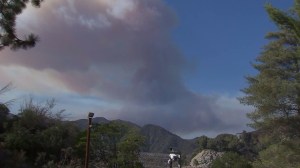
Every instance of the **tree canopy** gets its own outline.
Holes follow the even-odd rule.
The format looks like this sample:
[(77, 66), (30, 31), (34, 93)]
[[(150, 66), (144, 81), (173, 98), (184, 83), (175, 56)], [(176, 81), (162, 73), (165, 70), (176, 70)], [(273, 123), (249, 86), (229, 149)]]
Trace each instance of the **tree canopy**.
[[(143, 145), (144, 139), (135, 129), (125, 124), (115, 122), (111, 122), (106, 124), (99, 124), (92, 127), (91, 136), (91, 160), (92, 164), (99, 162), (103, 163), (105, 166), (110, 167), (135, 168), (140, 168), (143, 166), (139, 160), (140, 147)], [(86, 139), (85, 132), (81, 136), (79, 141), (77, 145), (77, 149), (79, 153), (79, 155), (83, 155), (85, 146)]]
[[(7, 120), (6, 123), (11, 123), (6, 125), (5, 129), (1, 136), (0, 142), (3, 146), (3, 155), (13, 159), (6, 159), (0, 158), (1, 165), (5, 167), (22, 167), (19, 165), (25, 165), (28, 167), (41, 167), (51, 161), (57, 162), (61, 159), (62, 149), (66, 149), (72, 146), (75, 142), (78, 130), (72, 124), (61, 121), (60, 112), (54, 112), (53, 108), (55, 105), (54, 101), (49, 101), (44, 105), (36, 104), (31, 100), (26, 102), (20, 110), (20, 113), (16, 115), (11, 119)], [(14, 156), (19, 157), (21, 160), (17, 161), (13, 161)], [(10, 160), (14, 162), (15, 166), (10, 163)], [(22, 152), (23, 154), (19, 156)]]
[(266, 5), (266, 10), (272, 20), (276, 25), (279, 31), (268, 33), (266, 37), (270, 41), (265, 47), (252, 66), (258, 71), (257, 75), (246, 77), (249, 86), (241, 91), (245, 92), (245, 96), (240, 98), (240, 102), (244, 104), (253, 106), (255, 110), (247, 115), (254, 122), (249, 125), (264, 132), (260, 146), (261, 146), (258, 157), (253, 163), (253, 167), (272, 167), (276, 168), (283, 167), (299, 167), (300, 163), (299, 161), (300, 119), (300, 0), (296, 0), (293, 8), (287, 12), (282, 11), (274, 7), (270, 4)]
[[(24, 9), (25, 9), (27, 4), (29, 0), (0, 0), (0, 50), (6, 48), (4, 47), (9, 47), (14, 50), (19, 49), (26, 49), (30, 47), (34, 47), (38, 39), (37, 35), (31, 34), (30, 34), (24, 37), (24, 39), (21, 39), (17, 36), (16, 31), (16, 21), (17, 15), (21, 14)], [(36, 7), (40, 7), (40, 5), (43, 0), (31, 0), (31, 4)]]
[(295, 6), (292, 12), (287, 13), (275, 8), (269, 4), (266, 6), (266, 10), (272, 20), (277, 26), (279, 31), (267, 34), (266, 38), (270, 40), (270, 43), (265, 46), (261, 54), (257, 58), (253, 66), (258, 72), (258, 74), (254, 76), (248, 76), (247, 79), (249, 86), (242, 90), (246, 95), (240, 99), (241, 103), (255, 107), (255, 111), (248, 114), (248, 116), (253, 122), (252, 126), (255, 128), (263, 128), (269, 125), (273, 122), (279, 120), (292, 118), (300, 115), (300, 47), (299, 49), (300, 41), (300, 33), (299, 28), (300, 22), (299, 18), (300, 14), (300, 0), (295, 0)]

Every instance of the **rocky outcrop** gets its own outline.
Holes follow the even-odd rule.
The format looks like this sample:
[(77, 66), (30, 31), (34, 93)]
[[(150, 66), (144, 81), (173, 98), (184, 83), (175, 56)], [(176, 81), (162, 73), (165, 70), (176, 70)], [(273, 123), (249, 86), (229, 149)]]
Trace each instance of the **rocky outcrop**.
[[(206, 149), (208, 150), (203, 150), (199, 153), (191, 160), (190, 165), (191, 166), (184, 166), (181, 168), (208, 168), (210, 167), (213, 160), (217, 158), (222, 156), (224, 152), (215, 152), (217, 151)], [(167, 162), (169, 158), (168, 154), (158, 153), (151, 153), (141, 152), (140, 155), (140, 160), (145, 168), (164, 168), (169, 167), (167, 163)], [(173, 167), (173, 168), (177, 168), (177, 164), (176, 163)]]
[(205, 149), (207, 150), (203, 150), (199, 153), (191, 160), (190, 164), (192, 167), (203, 168), (209, 168), (213, 160), (214, 160), (219, 157), (220, 157), (225, 153), (223, 152), (217, 152), (213, 150)]

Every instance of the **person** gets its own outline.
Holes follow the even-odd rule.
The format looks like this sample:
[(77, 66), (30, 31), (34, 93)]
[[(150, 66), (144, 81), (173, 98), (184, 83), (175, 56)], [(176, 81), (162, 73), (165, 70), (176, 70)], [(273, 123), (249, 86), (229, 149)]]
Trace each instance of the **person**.
[(176, 151), (172, 148), (170, 148), (170, 151), (168, 163), (170, 166), (170, 168), (172, 168), (172, 163), (177, 161), (178, 165), (179, 168), (181, 167), (180, 162), (180, 157), (181, 157), (179, 153), (175, 152)]

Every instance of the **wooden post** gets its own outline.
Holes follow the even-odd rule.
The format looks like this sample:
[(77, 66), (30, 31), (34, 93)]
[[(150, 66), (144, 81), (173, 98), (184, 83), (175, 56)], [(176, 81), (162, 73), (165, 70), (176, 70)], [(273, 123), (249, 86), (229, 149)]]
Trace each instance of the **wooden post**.
[(87, 136), (86, 147), (85, 162), (85, 167), (83, 168), (88, 168), (89, 166), (89, 158), (90, 142), (90, 130), (92, 126), (92, 119), (94, 115), (95, 114), (90, 112), (88, 115), (88, 121)]

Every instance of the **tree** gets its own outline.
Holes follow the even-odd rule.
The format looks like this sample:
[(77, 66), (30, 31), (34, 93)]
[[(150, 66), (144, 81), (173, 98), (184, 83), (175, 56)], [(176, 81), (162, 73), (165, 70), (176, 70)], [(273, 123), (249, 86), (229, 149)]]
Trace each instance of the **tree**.
[(199, 137), (197, 141), (198, 146), (199, 150), (198, 148), (199, 151), (198, 152), (204, 149), (207, 149), (209, 138), (206, 136), (203, 136)]
[(32, 167), (41, 167), (45, 164), (50, 161), (59, 162), (62, 152), (62, 150), (71, 147), (75, 144), (75, 139), (77, 135), (78, 130), (74, 126), (67, 122), (63, 122), (61, 118), (61, 111), (57, 112), (54, 112), (55, 103), (53, 99), (42, 105), (33, 103), (32, 99), (31, 99), (25, 103), (25, 104), (20, 110), (20, 112), (17, 116), (17, 118), (14, 122), (12, 128), (9, 130), (7, 130), (4, 136), (4, 146), (7, 150), (11, 151), (15, 151), (18, 153), (25, 152), (24, 158), (26, 159), (26, 163)]
[(267, 34), (266, 38), (271, 42), (265, 46), (262, 52), (257, 58), (253, 66), (258, 71), (257, 75), (247, 77), (249, 86), (241, 91), (245, 92), (245, 96), (240, 98), (240, 102), (246, 105), (250, 105), (255, 107), (254, 111), (248, 114), (248, 117), (254, 122), (249, 125), (265, 133), (262, 142), (258, 158), (254, 163), (254, 167), (299, 167), (299, 147), (300, 133), (299, 126), (300, 128), (300, 0), (296, 0), (292, 10), (285, 12), (273, 7), (271, 4), (266, 5), (266, 10), (273, 22), (277, 25), (278, 31)]
[(250, 168), (252, 167), (248, 160), (247, 160), (242, 156), (236, 153), (232, 152), (228, 152), (226, 153), (220, 157), (216, 159), (212, 162), (212, 168)]
[(197, 142), (198, 144), (198, 150), (200, 151), (204, 149), (210, 149), (221, 152), (226, 151), (236, 151), (238, 147), (240, 144), (238, 137), (234, 135), (230, 134), (221, 134), (214, 138), (209, 138), (205, 136), (203, 136), (199, 137)]
[[(0, 102), (0, 134), (4, 132), (4, 123), (6, 120), (8, 113), (9, 115), (9, 110), (5, 104), (1, 104)], [(1, 143), (1, 138), (0, 141)]]
[[(16, 19), (17, 15), (21, 14), (24, 9), (25, 9), (27, 4), (30, 0), (0, 0), (0, 50), (4, 48), (9, 46), (11, 49), (15, 50), (20, 48), (22, 49), (26, 49), (30, 47), (34, 47), (38, 38), (36, 35), (32, 34), (27, 35), (23, 40), (17, 37), (16, 30)], [(31, 4), (36, 7), (40, 7), (40, 5), (43, 0), (31, 0)]]
[(128, 134), (123, 138), (123, 139), (118, 145), (119, 152), (118, 153), (118, 163), (119, 167), (126, 168), (141, 168), (143, 167), (141, 162), (139, 160), (139, 154), (140, 150), (139, 150), (141, 145), (143, 144), (144, 140), (141, 136), (133, 132), (132, 132)]
[(239, 146), (239, 140), (237, 136), (230, 134), (222, 134), (218, 135), (215, 139), (214, 137), (213, 141), (215, 148), (215, 150), (220, 151), (236, 151), (237, 149), (238, 144)]
[(271, 4), (267, 4), (266, 9), (270, 17), (277, 26), (283, 28), (291, 30), (299, 39), (300, 37), (300, 24), (299, 20), (300, 12), (300, 0), (295, 0), (294, 8), (293, 8), (292, 12), (288, 13), (283, 12), (276, 8), (272, 7), (273, 6)]
[(258, 72), (258, 74), (254, 76), (248, 76), (247, 79), (249, 86), (242, 90), (246, 95), (240, 99), (240, 102), (246, 105), (250, 105), (255, 107), (255, 111), (248, 114), (248, 117), (254, 122), (249, 125), (257, 129), (264, 128), (270, 128), (276, 125), (277, 121), (287, 120), (300, 117), (300, 39), (300, 34), (298, 29), (300, 29), (300, 0), (296, 0), (293, 12), (284, 13), (268, 4), (266, 7), (267, 12), (272, 20), (277, 26), (279, 30), (278, 32), (274, 32), (267, 34), (266, 38), (271, 40), (269, 44), (265, 46), (262, 53), (257, 58), (253, 66)]
[(270, 168), (268, 167), (277, 168), (287, 167), (292, 168), (299, 168), (300, 166), (300, 154), (299, 156), (300, 150), (300, 143), (299, 139), (297, 140), (290, 140), (280, 143), (270, 145), (267, 149), (261, 151), (259, 154), (258, 160), (256, 160), (253, 164), (254, 167), (259, 168)]
[(117, 144), (120, 140), (122, 137), (119, 126), (114, 124), (100, 124), (102, 125), (95, 126), (93, 129), (91, 137), (91, 151), (92, 159), (101, 161), (105, 163), (110, 167), (111, 167), (117, 163)]
[[(5, 131), (4, 128), (4, 124), (6, 121), (8, 115), (10, 111), (8, 107), (7, 108), (8, 103), (9, 105), (13, 100), (6, 102), (0, 102), (0, 134), (4, 132)], [(1, 95), (10, 90), (12, 86), (12, 84), (10, 83), (8, 84), (2, 88), (0, 90), (0, 95)], [(0, 140), (1, 142), (1, 138), (0, 136)]]
[[(137, 168), (143, 167), (139, 161), (139, 157), (140, 147), (143, 144), (144, 140), (141, 135), (139, 135), (134, 128), (130, 128), (128, 125), (115, 122), (110, 122), (112, 123), (102, 124), (96, 125), (92, 127), (91, 136), (91, 149), (90, 153), (91, 157), (91, 162), (94, 163), (101, 162), (107, 167)], [(83, 132), (80, 137), (77, 146), (77, 150), (79, 155), (83, 156), (84, 152), (85, 145), (86, 139), (86, 132)]]

